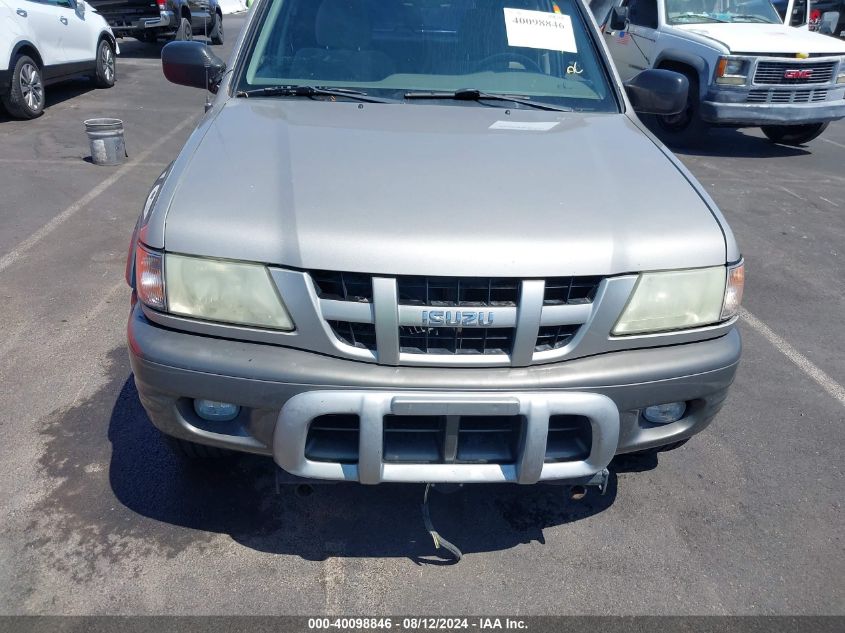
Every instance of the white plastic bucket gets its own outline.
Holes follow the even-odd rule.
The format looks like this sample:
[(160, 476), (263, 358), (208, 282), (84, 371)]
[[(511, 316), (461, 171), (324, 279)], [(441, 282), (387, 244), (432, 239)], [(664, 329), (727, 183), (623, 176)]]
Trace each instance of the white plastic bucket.
[(107, 118), (98, 118), (83, 121), (85, 126), (90, 146), (92, 162), (98, 165), (117, 165), (123, 162), (127, 155), (125, 147), (123, 122), (119, 119)]

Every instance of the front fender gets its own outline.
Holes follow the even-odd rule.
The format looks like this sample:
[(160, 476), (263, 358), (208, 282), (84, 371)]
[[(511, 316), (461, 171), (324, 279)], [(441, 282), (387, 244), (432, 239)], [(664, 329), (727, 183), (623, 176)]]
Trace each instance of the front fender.
[(163, 185), (170, 172), (173, 163), (171, 162), (155, 181), (145, 201), (144, 206), (139, 216), (131, 237), (125, 270), (125, 278), (128, 285), (134, 289), (135, 287), (135, 253), (141, 229), (147, 224), (160, 194)]
[(663, 62), (677, 62), (692, 67), (698, 73), (700, 93), (699, 97), (704, 94), (713, 74), (713, 68), (707, 60), (699, 55), (679, 48), (665, 48), (657, 56), (653, 64), (655, 68), (659, 68)]

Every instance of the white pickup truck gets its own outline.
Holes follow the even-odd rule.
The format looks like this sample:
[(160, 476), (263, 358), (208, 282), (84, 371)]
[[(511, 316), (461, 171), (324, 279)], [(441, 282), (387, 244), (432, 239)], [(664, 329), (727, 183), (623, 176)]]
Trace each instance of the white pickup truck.
[(761, 127), (765, 135), (774, 142), (799, 146), (819, 136), (831, 121), (845, 117), (845, 41), (785, 25), (769, 0), (594, 0), (591, 6), (604, 34), (607, 45), (623, 81), (629, 80), (646, 68), (662, 68), (677, 71), (687, 76), (690, 86), (687, 108), (676, 116), (643, 116), (644, 122), (669, 145), (694, 145), (712, 126), (741, 127)]

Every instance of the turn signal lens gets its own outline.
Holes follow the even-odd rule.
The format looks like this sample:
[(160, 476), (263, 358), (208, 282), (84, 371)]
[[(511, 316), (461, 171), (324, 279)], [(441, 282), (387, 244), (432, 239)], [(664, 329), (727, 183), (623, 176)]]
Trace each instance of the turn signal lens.
[(721, 319), (724, 320), (731, 318), (737, 315), (742, 301), (744, 289), (745, 276), (744, 267), (744, 261), (740, 261), (739, 263), (728, 268), (724, 301), (721, 315)]
[(747, 81), (748, 69), (749, 65), (748, 60), (742, 58), (720, 57), (717, 63), (715, 81), (720, 84), (739, 85), (744, 85)]
[(161, 254), (150, 251), (139, 245), (136, 251), (136, 282), (135, 286), (138, 298), (146, 305), (157, 310), (166, 310), (166, 298), (163, 271), (163, 258)]

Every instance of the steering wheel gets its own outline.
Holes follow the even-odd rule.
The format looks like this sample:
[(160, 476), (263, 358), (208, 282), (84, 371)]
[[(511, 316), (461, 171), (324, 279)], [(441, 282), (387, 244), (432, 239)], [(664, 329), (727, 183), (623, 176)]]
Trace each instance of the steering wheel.
[(476, 72), (487, 70), (492, 70), (501, 63), (514, 61), (523, 65), (524, 69), (505, 69), (519, 72), (526, 72), (531, 70), (541, 74), (545, 73), (535, 61), (523, 54), (512, 52), (505, 52), (488, 56), (479, 62), (475, 67)]

